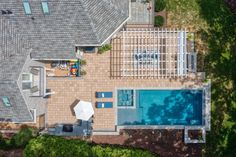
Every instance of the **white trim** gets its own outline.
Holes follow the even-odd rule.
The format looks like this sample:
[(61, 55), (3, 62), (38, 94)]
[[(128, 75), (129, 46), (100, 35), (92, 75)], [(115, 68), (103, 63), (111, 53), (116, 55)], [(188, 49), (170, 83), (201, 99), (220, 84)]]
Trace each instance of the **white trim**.
[(36, 109), (31, 109), (29, 110), (33, 111), (34, 115), (33, 116), (34, 120), (33, 123), (36, 123), (38, 121), (36, 120), (37, 118), (36, 114), (37, 115), (36, 113)]
[(41, 59), (31, 58), (32, 60), (37, 61), (66, 61), (78, 59), (79, 58), (74, 57), (76, 58), (70, 59)]
[[(17, 84), (22, 97), (23, 97), (24, 100), (29, 113), (30, 113), (30, 111), (28, 106), (29, 106), (27, 102), (23, 93), (23, 91), (19, 84), (20, 80), (19, 82), (21, 75), (19, 75), (19, 76), (16, 82)], [(31, 54), (27, 55), (27, 58), (21, 70), (20, 74), (22, 74), (23, 72), (23, 68), (24, 70), (27, 61), (29, 60), (30, 62), (31, 58), (30, 55)], [(32, 115), (30, 114), (31, 118), (33, 119)], [(19, 122), (14, 122), (17, 123)], [(31, 50), (32, 52), (32, 49)]]
[(119, 31), (130, 18), (131, 17), (128, 17), (115, 31), (106, 39), (101, 43), (101, 45), (105, 44), (113, 35)]
[[(122, 61), (121, 70), (122, 76), (129, 77), (148, 78), (146, 77), (165, 78), (172, 78), (177, 76), (181, 78), (187, 77), (190, 72), (187, 64), (188, 64), (186, 56), (190, 54), (186, 49), (187, 43), (187, 36), (188, 32), (186, 29), (182, 30), (171, 29), (163, 28), (129, 28), (121, 30), (121, 38), (126, 40), (122, 44), (121, 56), (125, 56)], [(144, 57), (141, 59), (136, 59), (131, 55), (136, 55), (139, 54)], [(133, 42), (134, 38), (137, 42)], [(181, 50), (182, 53), (178, 52)], [(153, 55), (153, 58), (150, 56)], [(196, 60), (193, 61), (196, 62)]]

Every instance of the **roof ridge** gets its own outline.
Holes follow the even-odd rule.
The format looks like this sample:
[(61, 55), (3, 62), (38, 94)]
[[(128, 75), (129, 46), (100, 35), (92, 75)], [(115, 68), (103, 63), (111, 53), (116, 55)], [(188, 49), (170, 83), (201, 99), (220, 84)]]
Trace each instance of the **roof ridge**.
[[(109, 3), (108, 0), (97, 0), (94, 2), (98, 3), (96, 2), (100, 2), (100, 3), (96, 5), (101, 5), (106, 6), (104, 7), (108, 9), (107, 10), (114, 12), (118, 13), (116, 14), (121, 14), (124, 18), (126, 15), (126, 13), (121, 10), (123, 9), (120, 9), (116, 6), (109, 0)], [(86, 8), (89, 6), (85, 6), (84, 8), (86, 11), (86, 15), (89, 17), (90, 23), (94, 33), (95, 33), (97, 40), (100, 43), (98, 44), (102, 44), (103, 41), (102, 40), (100, 36), (99, 37), (99, 32), (95, 26), (91, 17), (91, 14), (88, 13), (89, 10)], [(84, 6), (84, 3), (83, 4)]]
[(99, 38), (96, 30), (93, 22), (92, 21), (92, 20), (89, 14), (88, 15), (88, 10), (86, 6), (84, 6), (84, 3), (81, 3), (83, 8), (86, 15), (89, 19), (90, 21), (90, 25), (94, 34), (95, 34), (96, 38), (96, 39), (98, 42), (99, 43), (100, 43), (100, 39)]

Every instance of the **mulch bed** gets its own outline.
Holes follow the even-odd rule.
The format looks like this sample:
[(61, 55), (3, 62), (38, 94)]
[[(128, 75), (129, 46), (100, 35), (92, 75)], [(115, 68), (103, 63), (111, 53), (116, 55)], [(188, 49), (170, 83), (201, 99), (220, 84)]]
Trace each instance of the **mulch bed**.
[(14, 149), (16, 150), (12, 150), (6, 151), (0, 150), (0, 157), (22, 157), (23, 155), (23, 150), (21, 149)]
[(226, 0), (227, 3), (235, 14), (236, 14), (236, 0)]
[(200, 157), (201, 155), (201, 144), (185, 144), (183, 141), (183, 130), (150, 130), (144, 129), (146, 130), (123, 130), (121, 131), (121, 135), (115, 136), (101, 136), (95, 135), (92, 137), (92, 141), (99, 144), (115, 144), (129, 146), (146, 149), (154, 153), (159, 154), (163, 157)]

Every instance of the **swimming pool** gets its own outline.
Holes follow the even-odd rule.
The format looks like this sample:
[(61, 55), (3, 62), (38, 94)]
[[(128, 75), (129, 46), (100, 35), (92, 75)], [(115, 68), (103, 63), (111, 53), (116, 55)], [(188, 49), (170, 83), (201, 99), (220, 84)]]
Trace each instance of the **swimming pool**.
[[(179, 90), (159, 90), (141, 89), (139, 90), (132, 90), (133, 96), (131, 97), (121, 93), (127, 93), (122, 90), (118, 90), (118, 97), (122, 97), (122, 94), (124, 99), (117, 99), (117, 125), (168, 125), (202, 125), (202, 111), (203, 95), (203, 91), (198, 89), (194, 90), (183, 89)], [(126, 100), (126, 102), (130, 102), (134, 103), (134, 107), (130, 107), (130, 103), (125, 103), (121, 100)], [(131, 98), (133, 100), (127, 100)], [(129, 104), (129, 105), (125, 106), (125, 104)]]

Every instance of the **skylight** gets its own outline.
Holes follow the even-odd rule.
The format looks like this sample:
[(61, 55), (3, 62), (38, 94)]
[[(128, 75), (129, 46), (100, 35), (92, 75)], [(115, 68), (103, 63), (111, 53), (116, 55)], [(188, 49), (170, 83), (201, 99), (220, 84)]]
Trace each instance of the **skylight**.
[(41, 2), (44, 15), (45, 14), (49, 14), (49, 11), (48, 2), (44, 1), (42, 2)]
[(29, 15), (33, 12), (31, 12), (31, 8), (29, 2), (27, 1), (23, 1), (23, 5), (25, 13), (25, 14)]
[(2, 100), (3, 104), (7, 107), (10, 107), (11, 105), (8, 97), (4, 96), (3, 95)]

